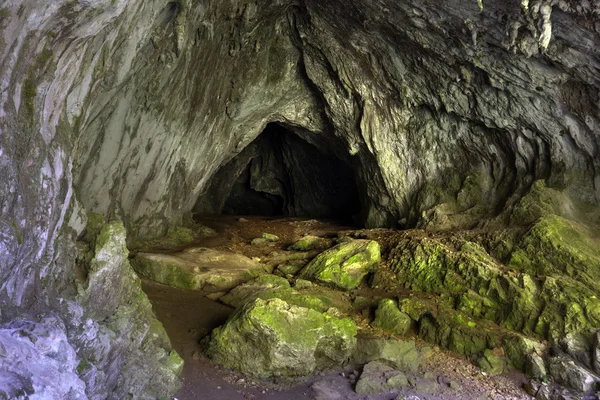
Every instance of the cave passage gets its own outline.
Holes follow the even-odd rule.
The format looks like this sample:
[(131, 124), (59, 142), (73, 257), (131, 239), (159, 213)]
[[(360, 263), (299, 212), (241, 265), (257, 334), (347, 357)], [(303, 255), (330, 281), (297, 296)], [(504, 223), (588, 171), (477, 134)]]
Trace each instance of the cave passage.
[(198, 200), (195, 211), (234, 215), (287, 216), (297, 217), (327, 218), (351, 222), (354, 216), (360, 212), (360, 199), (352, 168), (334, 155), (306, 141), (290, 130), (279, 124), (271, 123), (264, 130), (249, 146), (220, 169), (215, 175), (206, 193)]

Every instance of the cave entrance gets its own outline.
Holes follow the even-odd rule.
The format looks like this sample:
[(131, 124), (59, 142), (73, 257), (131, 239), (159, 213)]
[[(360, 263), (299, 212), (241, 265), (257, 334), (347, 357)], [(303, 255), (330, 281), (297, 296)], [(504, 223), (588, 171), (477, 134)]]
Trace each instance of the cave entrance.
[(207, 190), (198, 200), (194, 211), (201, 213), (236, 215), (281, 216), (320, 218), (328, 218), (350, 223), (360, 211), (360, 199), (353, 169), (333, 153), (325, 144), (317, 145), (310, 143), (290, 129), (276, 123), (267, 124), (263, 132), (239, 154), (218, 170)]

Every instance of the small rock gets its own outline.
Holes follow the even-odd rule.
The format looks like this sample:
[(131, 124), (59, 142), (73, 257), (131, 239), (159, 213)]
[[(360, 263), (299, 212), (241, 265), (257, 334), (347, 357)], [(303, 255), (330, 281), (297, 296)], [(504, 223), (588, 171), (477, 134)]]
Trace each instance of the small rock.
[(424, 374), (424, 378), (432, 380), (435, 379), (435, 375), (431, 372), (427, 372)]
[(197, 351), (196, 351), (192, 354), (192, 358), (195, 360), (199, 360), (201, 357), (200, 358), (200, 353)]
[(227, 293), (225, 292), (214, 292), (216, 293), (211, 293), (205, 296), (208, 298), (215, 301), (222, 297)]
[(307, 280), (301, 279), (297, 279), (294, 285), (294, 288), (298, 290), (310, 288), (313, 286), (313, 283)]
[(324, 250), (332, 246), (330, 240), (311, 235), (307, 235), (302, 238), (298, 241), (289, 247), (289, 250), (300, 251), (320, 250)]
[(525, 383), (523, 387), (524, 389), (530, 396), (535, 397), (538, 392), (540, 388), (540, 383), (534, 380), (532, 380), (526, 383)]
[(271, 243), (272, 242), (268, 240), (263, 238), (256, 238), (251, 241), (251, 245), (254, 246), (260, 247), (265, 246)]
[(450, 381), (448, 384), (449, 388), (451, 388), (453, 390), (457, 391), (461, 389), (461, 385), (458, 382), (454, 381)]
[(418, 379), (415, 383), (415, 389), (420, 392), (427, 393), (434, 393), (437, 391), (438, 387), (437, 383), (434, 381), (427, 379)]
[(263, 233), (262, 236), (262, 238), (270, 242), (277, 242), (281, 239), (277, 236), (272, 234), (267, 233)]
[(239, 218), (238, 221), (244, 223), (248, 222), (248, 220), (244, 218)]

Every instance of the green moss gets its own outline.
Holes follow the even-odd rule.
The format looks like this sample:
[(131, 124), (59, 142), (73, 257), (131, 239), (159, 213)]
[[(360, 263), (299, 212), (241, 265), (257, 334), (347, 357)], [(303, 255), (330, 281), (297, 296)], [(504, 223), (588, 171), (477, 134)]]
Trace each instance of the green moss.
[(26, 78), (23, 82), (21, 93), (22, 93), (21, 98), (22, 105), (25, 112), (25, 117), (29, 122), (29, 127), (33, 127), (34, 123), (35, 115), (35, 99), (37, 95), (37, 90), (35, 81), (34, 77), (31, 76)]
[(503, 373), (505, 369), (505, 363), (503, 359), (490, 350), (486, 349), (483, 354), (483, 356), (479, 358), (478, 363), (481, 369), (485, 372), (492, 376), (499, 375)]
[(529, 192), (523, 197), (520, 200), (514, 208), (510, 217), (512, 225), (528, 225), (533, 223), (538, 219), (545, 216), (551, 215), (556, 213), (558, 208), (557, 202), (559, 197), (559, 193), (551, 189), (547, 188), (544, 180), (539, 180), (534, 182)]
[(342, 243), (320, 254), (305, 267), (300, 273), (299, 278), (320, 282), (319, 283), (346, 290), (356, 288), (367, 274), (374, 271), (379, 265), (380, 261), (380, 248), (378, 243), (374, 241), (358, 240), (354, 240), (346, 243)]
[(406, 335), (411, 328), (413, 322), (409, 315), (399, 310), (397, 303), (393, 300), (389, 299), (382, 299), (379, 303), (378, 307), (376, 311), (376, 316), (372, 326), (382, 329), (395, 334)]
[(131, 262), (132, 265), (136, 272), (142, 276), (146, 277), (170, 286), (186, 290), (199, 290), (202, 286), (199, 276), (191, 272), (184, 270), (179, 264), (164, 262), (157, 263), (146, 257), (135, 257)]
[(87, 213), (87, 220), (86, 233), (85, 240), (90, 243), (93, 243), (95, 239), (98, 235), (100, 231), (105, 224), (106, 223), (104, 215), (99, 213)]
[(355, 324), (350, 319), (340, 319), (307, 308), (292, 306), (279, 299), (263, 300), (258, 299), (237, 310), (224, 325), (214, 330), (210, 338), (207, 353), (216, 363), (228, 368), (257, 377), (309, 375), (322, 368), (339, 365), (349, 357), (355, 346), (357, 329)]
[(174, 375), (179, 376), (183, 370), (184, 365), (184, 361), (180, 356), (175, 350), (171, 350), (166, 365), (167, 369), (169, 369)]

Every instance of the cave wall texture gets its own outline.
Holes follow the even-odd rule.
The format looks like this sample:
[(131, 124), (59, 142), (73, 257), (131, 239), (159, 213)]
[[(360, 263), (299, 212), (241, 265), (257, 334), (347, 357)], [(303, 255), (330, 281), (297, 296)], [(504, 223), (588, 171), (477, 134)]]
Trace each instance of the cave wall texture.
[[(278, 122), (298, 131), (306, 141), (329, 149), (354, 169), (362, 203), (361, 221), (367, 226), (469, 227), (506, 221), (502, 214), (539, 178), (568, 197), (562, 211), (570, 217), (598, 222), (600, 195), (600, 6), (597, 2), (504, 0), (485, 2), (457, 0), (306, 1), (196, 0), (85, 0), (73, 1), (5, 0), (0, 3), (0, 208), (0, 335), (29, 329), (60, 341), (71, 386), (60, 390), (100, 398), (110, 392), (150, 396), (150, 383), (134, 373), (108, 376), (142, 355), (128, 354), (115, 331), (135, 332), (139, 341), (150, 340), (140, 327), (152, 320), (151, 312), (133, 328), (107, 324), (129, 305), (148, 301), (122, 298), (100, 313), (84, 294), (93, 287), (90, 277), (77, 289), (75, 239), (85, 233), (86, 213), (95, 212), (124, 222), (129, 237), (147, 237), (164, 231), (169, 223), (180, 223), (209, 185), (214, 173), (252, 142), (270, 122)], [(130, 270), (125, 256), (114, 266), (102, 264), (102, 245), (94, 253), (107, 288)], [(176, 387), (169, 364), (169, 343), (147, 344), (164, 350), (164, 359), (154, 360), (171, 392)], [(107, 243), (123, 247), (124, 233), (114, 226)], [(103, 348), (95, 360), (91, 352)]]

